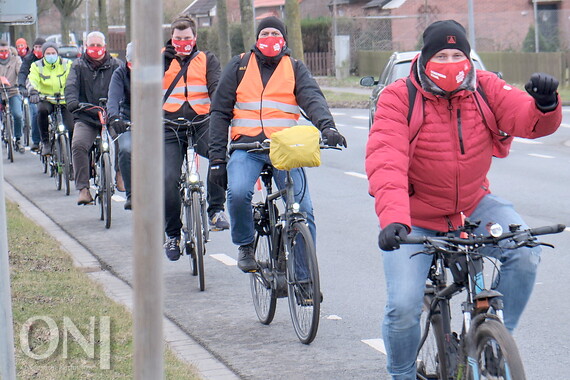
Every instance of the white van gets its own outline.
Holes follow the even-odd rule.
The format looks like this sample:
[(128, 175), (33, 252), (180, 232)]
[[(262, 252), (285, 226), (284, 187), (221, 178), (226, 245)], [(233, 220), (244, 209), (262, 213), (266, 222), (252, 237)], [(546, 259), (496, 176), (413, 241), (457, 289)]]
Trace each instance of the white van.
[[(47, 37), (46, 36), (46, 41), (51, 42), (55, 42), (58, 46), (62, 45), (62, 41), (61, 34), (54, 34)], [(70, 32), (69, 35), (69, 45), (72, 45), (77, 46), (77, 42), (74, 34)]]

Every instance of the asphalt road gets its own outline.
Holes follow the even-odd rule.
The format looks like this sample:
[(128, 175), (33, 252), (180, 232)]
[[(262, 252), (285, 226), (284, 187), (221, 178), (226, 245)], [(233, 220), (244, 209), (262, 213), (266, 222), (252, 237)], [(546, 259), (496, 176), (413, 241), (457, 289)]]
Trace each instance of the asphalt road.
[[(296, 338), (290, 319), (286, 299), (279, 300), (275, 320), (267, 327), (257, 321), (249, 290), (249, 278), (235, 267), (236, 247), (231, 244), (229, 232), (214, 232), (207, 246), (206, 269), (206, 292), (199, 291), (197, 278), (190, 276), (187, 257), (173, 263), (164, 258), (165, 314), (244, 379), (387, 379), (384, 354), (379, 349), (381, 341), (380, 326), (385, 297), (381, 257), (376, 244), (378, 228), (372, 199), (367, 192), (367, 182), (364, 172), (364, 148), (368, 133), (367, 110), (335, 109), (333, 114), (339, 128), (348, 140), (349, 148), (343, 151), (323, 151), (321, 167), (307, 170), (317, 222), (317, 247), (324, 299), (318, 336), (310, 346), (303, 345)], [(560, 223), (570, 224), (570, 201), (568, 197), (570, 176), (570, 109), (564, 109), (565, 124), (554, 135), (528, 143), (517, 139), (508, 158), (495, 161), (490, 176), (492, 192), (513, 201), (530, 226)], [(118, 193), (113, 208), (113, 224), (108, 231), (98, 217), (99, 207), (75, 205), (76, 191), (69, 197), (55, 190), (54, 180), (42, 173), (38, 157), (26, 151), (11, 164), (4, 159), (4, 178), (102, 261), (106, 268), (128, 283), (132, 283), (132, 214), (122, 208), (124, 193)], [(545, 247), (534, 293), (515, 335), (530, 379), (561, 379), (570, 364), (570, 325), (566, 322), (569, 314), (570, 275), (570, 232), (566, 232), (544, 239), (556, 245), (555, 251)]]

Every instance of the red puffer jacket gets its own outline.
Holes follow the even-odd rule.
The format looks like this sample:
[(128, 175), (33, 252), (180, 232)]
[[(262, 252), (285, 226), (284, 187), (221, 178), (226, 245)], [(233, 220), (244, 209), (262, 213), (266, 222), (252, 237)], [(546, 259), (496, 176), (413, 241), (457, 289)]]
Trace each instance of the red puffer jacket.
[[(482, 198), (490, 192), (487, 177), (493, 154), (493, 132), (486, 127), (471, 91), (463, 90), (446, 99), (423, 90), (412, 74), (412, 81), (425, 98), (424, 122), (420, 130), (412, 159), (409, 158), (410, 144), (409, 128), (407, 120), (408, 111), (407, 88), (404, 80), (399, 80), (385, 88), (381, 94), (366, 148), (366, 170), (369, 180), (369, 192), (375, 199), (375, 208), (382, 228), (393, 222), (440, 231), (456, 230), (461, 224), (461, 211), (469, 217)], [(513, 136), (528, 138), (536, 138), (552, 134), (560, 125), (562, 118), (560, 97), (556, 110), (544, 113), (537, 109), (533, 98), (523, 91), (512, 87), (492, 73), (484, 71), (477, 71), (477, 80), (484, 90), (499, 129)]]

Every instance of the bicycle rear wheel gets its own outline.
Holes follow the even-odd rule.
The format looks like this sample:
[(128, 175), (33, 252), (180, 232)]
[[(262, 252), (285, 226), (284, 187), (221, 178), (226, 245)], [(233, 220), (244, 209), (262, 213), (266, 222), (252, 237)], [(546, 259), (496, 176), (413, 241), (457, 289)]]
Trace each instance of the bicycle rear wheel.
[(25, 101), (23, 104), (23, 118), (24, 122), (23, 129), (23, 141), (25, 146), (29, 146), (30, 144), (30, 136), (32, 127), (31, 126), (31, 122), (32, 122), (29, 104)]
[(56, 189), (59, 191), (62, 187), (62, 176), (63, 172), (62, 163), (62, 149), (61, 144), (59, 139), (54, 139), (52, 146), (52, 155), (50, 159), (51, 165), (52, 174), (54, 177), (56, 185)]
[(418, 379), (423, 380), (427, 380), (448, 379), (447, 361), (445, 355), (445, 339), (444, 335), (441, 315), (439, 313), (439, 308), (432, 314), (429, 322), (428, 317), (431, 303), (433, 299), (434, 290), (432, 285), (428, 285), (425, 292), (424, 301), (420, 318), (421, 336), (423, 340), (420, 344), (416, 362)]
[(316, 336), (319, 322), (321, 297), (320, 284), (317, 259), (314, 242), (310, 231), (304, 222), (295, 222), (290, 226), (291, 239), (288, 243), (287, 273), (288, 287), (288, 295), (290, 312), (295, 332), (302, 343), (307, 344), (311, 343)]
[(10, 162), (14, 162), (14, 142), (12, 130), (13, 126), (11, 115), (5, 113), (4, 123), (4, 137), (6, 146), (7, 158)]
[(60, 144), (60, 155), (61, 159), (60, 159), (63, 177), (63, 181), (65, 185), (65, 195), (70, 195), (70, 181), (71, 165), (71, 161), (70, 148), (67, 136), (62, 134), (59, 138)]
[(110, 156), (108, 152), (103, 152), (101, 158), (102, 162), (101, 175), (101, 182), (102, 190), (101, 205), (102, 209), (103, 217), (105, 221), (105, 228), (109, 229), (111, 225), (111, 221), (112, 183), (112, 169), (110, 160)]
[(493, 319), (488, 319), (477, 326), (474, 333), (475, 339), (475, 348), (469, 356), (467, 365), (468, 369), (468, 379), (494, 379), (517, 380), (525, 380), (526, 378), (522, 361), (515, 342), (512, 336), (501, 322)]
[(194, 242), (195, 251), (194, 249), (195, 260), (199, 281), (200, 290), (205, 291), (205, 276), (204, 265), (205, 245), (203, 228), (207, 228), (203, 224), (203, 219), (201, 213), (200, 195), (196, 190), (191, 193), (192, 207), (191, 206), (192, 217), (192, 230), (191, 228), (192, 235), (191, 237)]
[(271, 280), (278, 270), (274, 267), (271, 255), (272, 244), (270, 234), (263, 235), (256, 231), (254, 243), (255, 257), (259, 270), (250, 274), (250, 284), (254, 307), (257, 315), (260, 322), (266, 325), (271, 323), (275, 314), (277, 297), (275, 288), (272, 285)]

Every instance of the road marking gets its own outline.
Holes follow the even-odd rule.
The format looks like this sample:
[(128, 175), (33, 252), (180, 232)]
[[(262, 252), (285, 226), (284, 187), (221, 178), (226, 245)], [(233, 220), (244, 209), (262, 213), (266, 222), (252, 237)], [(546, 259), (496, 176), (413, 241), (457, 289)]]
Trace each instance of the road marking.
[(526, 139), (515, 137), (514, 140), (514, 142), (526, 144), (539, 144), (537, 145), (544, 144), (540, 141), (538, 141), (530, 139)]
[(564, 231), (569, 231), (570, 233), (570, 227), (568, 227), (564, 229), (566, 230)]
[(326, 317), (326, 319), (333, 320), (342, 320), (342, 318), (340, 316), (336, 315), (330, 315)]
[(237, 265), (237, 261), (229, 256), (225, 254), (211, 254), (210, 256), (215, 259), (219, 261), (228, 266), (235, 266)]
[(334, 116), (345, 116), (346, 114), (347, 113), (337, 112), (331, 112), (331, 115)]
[(114, 194), (111, 199), (117, 202), (125, 202), (126, 200), (125, 198), (117, 194)]
[(562, 127), (569, 128), (570, 128), (570, 124), (561, 124), (560, 126)]
[(354, 128), (354, 129), (369, 130), (369, 128), (367, 127), (361, 127), (357, 126), (352, 128)]
[(386, 351), (383, 340), (381, 339), (366, 339), (361, 341), (366, 344), (385, 355), (387, 354)]
[(367, 179), (367, 175), (361, 173), (353, 172), (345, 172), (345, 174), (359, 178), (363, 179)]
[(339, 123), (335, 123), (335, 126), (340, 127), (346, 127), (346, 125), (344, 124)]
[(542, 285), (545, 283), (541, 282), (536, 282), (535, 285)]
[(351, 116), (352, 118), (362, 120), (367, 120), (370, 118), (367, 116), (363, 116), (358, 115), (354, 116)]
[(530, 153), (527, 155), (536, 157), (541, 158), (551, 159), (555, 158), (554, 156), (538, 154), (534, 153)]

